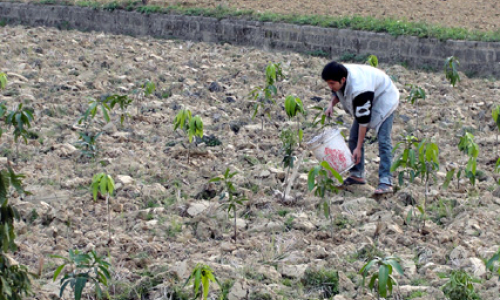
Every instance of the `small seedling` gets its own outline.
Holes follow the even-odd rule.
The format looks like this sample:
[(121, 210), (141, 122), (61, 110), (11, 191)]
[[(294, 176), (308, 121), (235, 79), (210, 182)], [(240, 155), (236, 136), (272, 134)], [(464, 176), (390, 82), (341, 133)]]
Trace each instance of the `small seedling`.
[(18, 109), (9, 112), (5, 119), (6, 125), (14, 127), (14, 140), (16, 144), (16, 151), (19, 156), (18, 142), (20, 136), (24, 141), (27, 145), (27, 140), (30, 134), (27, 129), (31, 128), (31, 124), (30, 122), (34, 119), (32, 110), (27, 108), (23, 108), (23, 104), (21, 102), (17, 108)]
[[(304, 115), (305, 115), (305, 111), (303, 105), (303, 104), (300, 98), (292, 96), (287, 96), (285, 100), (285, 109), (286, 113), (290, 120), (295, 117), (300, 113)], [(301, 128), (300, 127), (300, 123), (298, 119), (297, 122), (297, 134), (299, 138), (299, 144), (302, 140), (303, 136), (303, 132)]]
[[(176, 116), (174, 120), (174, 131), (179, 128), (184, 131), (188, 135), (189, 143), (191, 143), (194, 136), (196, 136), (203, 139), (203, 122), (200, 116), (196, 115), (197, 116), (192, 117), (191, 111), (187, 109), (182, 109)], [(190, 151), (190, 147), (188, 145), (188, 165), (189, 163)]]
[(473, 283), (477, 283), (481, 281), (476, 279), (475, 279), (466, 272), (462, 270), (452, 270), (450, 275), (440, 277), (449, 279), (441, 288), (446, 297), (451, 300), (480, 300), (481, 298), (477, 294), (474, 289)]
[(460, 81), (461, 80), (458, 71), (459, 62), (457, 58), (453, 56), (449, 56), (445, 61), (444, 71), (445, 73), (446, 79), (451, 83), (454, 88), (456, 84), (456, 83)]
[(114, 95), (108, 96), (105, 101), (110, 104), (109, 105), (112, 110), (116, 104), (118, 104), (121, 110), (120, 120), (120, 124), (123, 125), (125, 118), (130, 115), (127, 113), (127, 109), (133, 100), (134, 99), (132, 99), (125, 95), (118, 95)]
[[(462, 138), (461, 136), (458, 146), (459, 150), (464, 153), (469, 157), (466, 167), (464, 171), (466, 176), (469, 180), (472, 185), (475, 186), (476, 178), (477, 158), (479, 154), (479, 146), (474, 141), (474, 135), (468, 132), (466, 132)], [(460, 169), (457, 174), (458, 181), (461, 175), (462, 169)]]
[(495, 123), (499, 131), (496, 136), (497, 138), (497, 145), (499, 145), (499, 149), (497, 151), (497, 155), (499, 155), (500, 157), (500, 144), (499, 140), (500, 132), (500, 105), (499, 105), (493, 109), (492, 112), (492, 116)]
[(193, 299), (199, 298), (205, 300), (207, 300), (209, 289), (210, 282), (217, 283), (218, 286), (222, 288), (222, 287), (215, 275), (214, 275), (212, 270), (209, 266), (202, 264), (197, 264), (189, 277), (186, 281), (183, 286), (184, 287), (191, 282), (194, 282), (193, 289), (194, 295)]
[(105, 122), (108, 123), (110, 122), (109, 111), (110, 113), (110, 107), (108, 102), (106, 99), (102, 100), (97, 100), (92, 98), (89, 102), (89, 106), (83, 115), (78, 121), (78, 124), (80, 124), (84, 121), (88, 123), (86, 123), (86, 127), (87, 129), (89, 125), (90, 127), (90, 122), (87, 122), (88, 118), (94, 119), (97, 112), (100, 109), (103, 115)]
[(103, 298), (103, 291), (99, 285), (108, 286), (108, 282), (111, 278), (109, 271), (110, 264), (103, 259), (103, 257), (97, 255), (95, 251), (91, 251), (88, 253), (83, 253), (78, 250), (69, 250), (69, 257), (65, 257), (57, 255), (53, 255), (51, 257), (63, 259), (65, 262), (57, 268), (52, 279), (55, 281), (64, 269), (66, 265), (70, 265), (73, 271), (69, 272), (66, 272), (60, 282), (61, 286), (60, 293), (61, 298), (68, 283), (74, 292), (74, 300), (80, 300), (84, 289), (87, 283), (90, 282), (94, 284), (95, 291), (97, 300)]
[(271, 108), (266, 106), (267, 102), (271, 103), (276, 104), (276, 100), (273, 97), (278, 95), (278, 90), (276, 86), (277, 81), (284, 77), (282, 69), (280, 63), (274, 63), (270, 62), (266, 68), (265, 74), (266, 80), (265, 87), (257, 87), (250, 92), (250, 96), (255, 100), (254, 108), (254, 112), (252, 118), (253, 120), (258, 113), (260, 108), (263, 112), (262, 121), (262, 129), (263, 131), (264, 118), (266, 114), (271, 121)]
[[(404, 183), (405, 174), (409, 175), (409, 180), (412, 184), (416, 177), (420, 177), (425, 180), (425, 199), (423, 204), (417, 207), (421, 213), (423, 221), (423, 226), (425, 226), (425, 209), (427, 201), (429, 189), (429, 182), (431, 178), (437, 183), (437, 178), (435, 173), (439, 170), (439, 149), (436, 143), (427, 142), (425, 139), (419, 143), (417, 138), (413, 136), (406, 136), (404, 141), (398, 143), (393, 149), (393, 153), (398, 149), (400, 145), (404, 144), (405, 148), (402, 153), (395, 161), (391, 167), (391, 172), (394, 172), (403, 167), (403, 171), (399, 171), (398, 178), (399, 184), (401, 187)], [(411, 216), (412, 209), (409, 214)]]
[(408, 102), (409, 102), (416, 107), (417, 115), (417, 117), (416, 126), (417, 132), (419, 127), (418, 124), (419, 119), (418, 106), (419, 99), (424, 100), (426, 99), (426, 94), (424, 90), (420, 87), (416, 85), (411, 84), (407, 84), (407, 85), (410, 89), (410, 93), (409, 94), (406, 98)]
[(500, 280), (500, 267), (498, 267), (498, 265), (500, 262), (500, 250), (487, 261), (486, 266), (487, 269), (494, 273), (497, 273)]
[(331, 205), (332, 197), (329, 197), (330, 201), (329, 204), (325, 198), (326, 192), (338, 193), (338, 189), (332, 177), (336, 179), (339, 183), (343, 183), (343, 180), (340, 174), (329, 165), (327, 161), (322, 161), (320, 164), (312, 168), (311, 169), (308, 174), (308, 187), (309, 191), (314, 191), (314, 195), (323, 199), (323, 208), (324, 214), (326, 218), (330, 217), (331, 229), (331, 236), (333, 240), (334, 220), (331, 211)]
[[(392, 274), (394, 269), (401, 275), (403, 275), (403, 270), (399, 262), (399, 258), (392, 256), (389, 257), (381, 258), (377, 257), (365, 264), (359, 272), (363, 277), (363, 281), (362, 285), (365, 286), (365, 279), (369, 277), (369, 273), (370, 269), (374, 266), (378, 266), (378, 272), (374, 272), (371, 276), (369, 284), (369, 288), (372, 290), (376, 290), (378, 295), (378, 300), (380, 297), (385, 298), (393, 293), (393, 288), (394, 284), (399, 285), (395, 279)], [(375, 282), (379, 283), (375, 286)]]
[(16, 208), (8, 203), (9, 188), (12, 187), (20, 194), (32, 194), (23, 190), (21, 179), (25, 177), (23, 174), (15, 174), (12, 168), (8, 167), (0, 171), (0, 232), (3, 232), (0, 235), (0, 279), (1, 283), (0, 291), (1, 299), (14, 300), (29, 298), (31, 291), (31, 287), (30, 274), (24, 265), (16, 264), (12, 264), (12, 262), (7, 256), (7, 252), (15, 252), (18, 248), (15, 242), (16, 235), (14, 226), (15, 222), (20, 220), (20, 215)]
[(368, 57), (366, 62), (371, 66), (374, 67), (378, 67), (378, 60), (377, 56), (373, 55), (371, 55), (369, 56)]
[(237, 218), (237, 205), (242, 206), (244, 201), (249, 200), (243, 196), (237, 196), (237, 192), (236, 188), (234, 184), (231, 180), (237, 173), (237, 172), (230, 173), (230, 169), (227, 168), (222, 177), (217, 177), (213, 178), (208, 182), (223, 182), (223, 187), (220, 196), (221, 201), (225, 196), (227, 192), (228, 196), (228, 200), (221, 207), (226, 210), (229, 216), (231, 209), (234, 213), (234, 240), (236, 244), (237, 238), (237, 228), (236, 224)]
[(108, 237), (111, 241), (110, 232), (110, 207), (109, 198), (113, 193), (115, 188), (115, 184), (113, 179), (111, 176), (101, 172), (95, 175), (94, 175), (91, 186), (94, 201), (97, 201), (98, 192), (102, 195), (106, 195), (107, 210), (108, 220)]
[(80, 149), (82, 155), (83, 155), (89, 158), (93, 158), (95, 163), (95, 161), (98, 153), (97, 141), (98, 137), (104, 132), (100, 132), (94, 135), (91, 133), (86, 133), (80, 132), (79, 135), (80, 135), (79, 140), (81, 140), (75, 143), (76, 148)]
[(323, 291), (323, 297), (321, 298), (328, 299), (333, 299), (331, 298), (339, 293), (339, 276), (338, 271), (321, 269), (316, 271), (315, 270), (307, 269), (305, 272), (301, 282), (306, 290), (314, 291), (321, 290)]
[(151, 95), (152, 94), (153, 94), (156, 89), (156, 85), (152, 82), (148, 81), (142, 85), (142, 88), (146, 97)]
[(7, 85), (7, 77), (5, 73), (0, 73), (0, 90), (5, 89)]
[(296, 158), (293, 154), (296, 146), (297, 146), (297, 137), (295, 133), (290, 129), (283, 129), (280, 135), (280, 138), (283, 144), (282, 149), (284, 151), (284, 155), (282, 163), (283, 163), (284, 167), (289, 169), (287, 170), (289, 170), (294, 167), (294, 162)]

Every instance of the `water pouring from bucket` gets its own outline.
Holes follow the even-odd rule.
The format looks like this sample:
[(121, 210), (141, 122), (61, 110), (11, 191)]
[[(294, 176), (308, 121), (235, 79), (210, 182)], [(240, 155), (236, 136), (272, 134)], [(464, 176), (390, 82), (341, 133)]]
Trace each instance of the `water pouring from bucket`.
[(352, 154), (338, 128), (329, 128), (313, 138), (308, 142), (306, 143), (307, 147), (311, 150), (318, 161), (325, 161), (335, 170), (340, 174), (350, 169), (354, 164)]

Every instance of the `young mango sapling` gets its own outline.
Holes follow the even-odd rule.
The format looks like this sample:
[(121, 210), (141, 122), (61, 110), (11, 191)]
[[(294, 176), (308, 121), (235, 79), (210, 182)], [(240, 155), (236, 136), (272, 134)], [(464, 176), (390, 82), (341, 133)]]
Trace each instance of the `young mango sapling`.
[[(296, 147), (300, 146), (303, 138), (303, 132), (299, 118), (299, 114), (306, 115), (303, 104), (300, 98), (294, 96), (288, 95), (285, 100), (285, 111), (289, 119), (295, 118), (297, 125), (297, 133), (296, 131), (297, 138), (293, 138), (291, 130), (287, 129), (284, 129), (280, 137), (282, 139), (285, 152), (285, 155), (283, 161), (285, 167), (288, 168), (285, 183), (285, 189), (283, 195), (283, 201), (286, 201), (286, 197), (290, 192), (293, 180), (290, 176), (290, 170), (294, 167), (294, 163), (295, 157), (293, 153)], [(302, 160), (301, 158), (299, 161), (299, 165)]]
[(264, 124), (264, 115), (267, 115), (271, 121), (271, 108), (265, 104), (270, 103), (276, 104), (274, 97), (278, 95), (278, 89), (276, 85), (277, 82), (284, 77), (283, 72), (281, 67), (281, 63), (274, 63), (270, 62), (267, 66), (265, 72), (265, 87), (257, 87), (253, 89), (250, 93), (251, 98), (255, 101), (254, 108), (254, 112), (251, 119), (254, 119), (258, 113), (260, 108), (262, 111), (262, 131)]
[(331, 196), (329, 204), (325, 198), (327, 192), (338, 193), (338, 189), (333, 179), (335, 179), (342, 184), (343, 182), (342, 176), (335, 170), (325, 161), (322, 161), (319, 165), (314, 166), (308, 173), (308, 187), (309, 191), (314, 191), (314, 195), (323, 199), (323, 208), (324, 214), (326, 218), (330, 217), (331, 229), (331, 235), (332, 239), (334, 238), (333, 233), (334, 224), (333, 223), (333, 217), (331, 212), (332, 198)]
[[(203, 138), (203, 122), (200, 116), (197, 115), (193, 117), (191, 111), (187, 109), (182, 109), (176, 116), (174, 120), (174, 131), (178, 129), (178, 128), (184, 131), (188, 136), (189, 144), (191, 144), (194, 136), (195, 137)], [(190, 147), (188, 144), (188, 155), (187, 160), (189, 165), (190, 159)]]
[(108, 240), (111, 241), (110, 230), (110, 206), (109, 197), (114, 193), (115, 186), (113, 178), (109, 175), (102, 172), (94, 175), (91, 186), (94, 201), (96, 201), (99, 192), (102, 196), (106, 196), (107, 211), (108, 231)]
[(237, 206), (242, 206), (244, 201), (249, 200), (244, 196), (238, 196), (237, 190), (234, 184), (231, 180), (238, 172), (233, 172), (231, 173), (229, 168), (227, 168), (223, 175), (218, 177), (213, 178), (208, 182), (222, 182), (223, 184), (222, 190), (220, 195), (220, 199), (222, 199), (228, 194), (228, 200), (221, 207), (226, 210), (229, 216), (231, 209), (234, 213), (234, 241), (236, 244), (237, 238)]

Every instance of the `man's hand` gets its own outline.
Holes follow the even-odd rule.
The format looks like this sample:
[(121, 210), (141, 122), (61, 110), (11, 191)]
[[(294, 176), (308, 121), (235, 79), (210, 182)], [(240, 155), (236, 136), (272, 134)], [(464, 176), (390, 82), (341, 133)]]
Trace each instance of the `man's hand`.
[(332, 117), (333, 113), (333, 108), (339, 101), (337, 97), (335, 96), (333, 96), (333, 97), (326, 111), (325, 110), (325, 115), (328, 117)]
[(333, 111), (333, 105), (330, 103), (326, 111), (325, 110), (325, 115), (328, 117), (332, 117)]
[(356, 165), (360, 163), (361, 159), (361, 147), (356, 147), (353, 152), (353, 159)]

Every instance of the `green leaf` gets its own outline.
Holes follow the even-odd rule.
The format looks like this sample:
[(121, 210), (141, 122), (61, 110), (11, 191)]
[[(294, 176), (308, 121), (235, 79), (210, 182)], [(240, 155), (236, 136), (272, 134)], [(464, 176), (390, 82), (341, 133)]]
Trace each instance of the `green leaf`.
[(5, 73), (0, 73), (0, 90), (3, 89), (5, 89), (7, 85), (7, 77)]
[(336, 178), (340, 183), (343, 183), (343, 180), (341, 175), (329, 165), (327, 161), (322, 161), (320, 164), (324, 169), (330, 171), (332, 176)]
[(374, 274), (374, 276), (373, 274), (369, 283), (369, 286), (370, 290), (373, 290), (375, 286), (375, 282), (378, 278), (378, 274)]
[(195, 298), (198, 294), (199, 288), (201, 281), (201, 277), (202, 267), (200, 266), (198, 266), (195, 271), (195, 279), (194, 284)]
[(379, 268), (378, 279), (378, 290), (381, 297), (386, 298), (387, 296), (387, 282), (389, 278), (389, 270), (388, 266), (384, 265), (381, 265)]
[(406, 217), (406, 221), (405, 221), (408, 226), (411, 222), (413, 211), (413, 209), (410, 209), (408, 212)]
[(75, 300), (80, 300), (83, 289), (85, 287), (88, 278), (84, 277), (77, 277), (74, 289)]
[(323, 209), (325, 218), (328, 218), (329, 216), (329, 206), (327, 201), (325, 200), (323, 203)]
[(389, 276), (389, 278), (387, 282), (387, 283), (389, 294), (392, 294), (393, 288), (393, 282), (391, 276)]
[(487, 261), (486, 266), (487, 269), (493, 271), (494, 265), (495, 262), (499, 261), (500, 257), (500, 252), (497, 252), (492, 258)]
[(96, 294), (96, 298), (99, 299), (103, 298), (102, 297), (102, 291), (99, 284), (97, 282), (95, 285)]
[(60, 296), (58, 297), (62, 298), (62, 296), (64, 292), (64, 291), (68, 284), (73, 282), (76, 280), (74, 279), (70, 279), (72, 280), (67, 280), (61, 285), (60, 292)]
[(378, 67), (378, 60), (377, 56), (373, 55), (370, 55), (367, 60), (367, 62), (370, 66), (374, 67)]
[[(206, 276), (202, 276), (203, 294), (203, 299), (206, 300), (208, 295), (209, 289), (209, 278)], [(208, 272), (210, 271), (206, 271), (204, 272)]]
[(54, 273), (53, 280), (54, 281), (56, 280), (58, 276), (64, 268), (66, 264), (63, 264), (61, 265), (56, 269)]
[(402, 268), (400, 264), (394, 259), (387, 259), (386, 263), (392, 266), (400, 275), (404, 275), (403, 269)]
[(446, 190), (451, 182), (453, 178), (454, 174), (456, 170), (457, 169), (452, 169), (446, 173), (446, 177), (444, 182), (443, 183), (442, 187)]
[[(104, 265), (104, 263), (108, 264), (107, 263), (103, 261), (103, 265), (99, 265), (99, 268), (103, 273), (107, 279), (111, 279), (111, 276), (108, 270)], [(104, 285), (107, 286), (107, 284)]]
[[(12, 290), (9, 283), (7, 281), (4, 277), (5, 276), (1, 276), (0, 278), (2, 285), (2, 293), (8, 295), (8, 296), (12, 296)], [(5, 295), (1, 295), (4, 297), (1, 297), (5, 299), (4, 296)], [(8, 299), (11, 297), (7, 298)]]
[(103, 196), (106, 194), (107, 194), (107, 188), (108, 184), (107, 186), (108, 177), (107, 176), (103, 176), (101, 179), (100, 184), (100, 191)]
[(413, 168), (416, 164), (416, 160), (415, 153), (414, 149), (410, 149), (409, 151), (410, 165)]
[(308, 187), (309, 191), (312, 191), (315, 187), (315, 179), (319, 172), (320, 168), (319, 166), (312, 167), (308, 174)]
[(359, 273), (363, 275), (363, 277), (365, 277), (367, 276), (369, 271), (371, 268), (377, 261), (376, 259), (372, 259), (372, 260), (365, 264), (362, 268)]
[(108, 179), (107, 182), (107, 188), (108, 192), (110, 195), (113, 194), (114, 188), (115, 188), (115, 184), (113, 179), (112, 177), (108, 175), (107, 178)]

